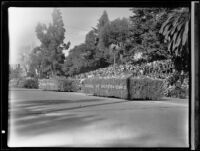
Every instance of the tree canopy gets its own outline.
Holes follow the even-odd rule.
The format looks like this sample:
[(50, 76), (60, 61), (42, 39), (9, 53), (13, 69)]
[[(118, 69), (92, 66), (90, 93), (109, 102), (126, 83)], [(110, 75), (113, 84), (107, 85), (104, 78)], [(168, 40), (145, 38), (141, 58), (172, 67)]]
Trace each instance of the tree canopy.
[(81, 73), (87, 72), (96, 69), (106, 67), (113, 64), (115, 59), (115, 63), (122, 64), (128, 63), (133, 64), (138, 64), (146, 62), (151, 62), (159, 60), (171, 59), (175, 65), (177, 71), (188, 70), (189, 61), (188, 63), (189, 50), (188, 47), (189, 15), (189, 10), (184, 8), (173, 9), (169, 8), (133, 8), (129, 10), (133, 13), (129, 18), (118, 18), (110, 21), (106, 11), (103, 12), (98, 21), (96, 27), (94, 27), (86, 34), (84, 42), (69, 50), (69, 55), (65, 58), (63, 51), (69, 48), (70, 42), (66, 44), (64, 43), (65, 35), (65, 30), (60, 9), (54, 9), (52, 15), (52, 22), (48, 26), (39, 22), (36, 28), (36, 34), (41, 43), (41, 45), (32, 50), (30, 62), (30, 69), (34, 75), (40, 75), (40, 77), (44, 77), (54, 75), (59, 75), (72, 76)]
[[(63, 74), (62, 67), (63, 63), (64, 65), (65, 56), (63, 52), (63, 50), (68, 49), (70, 44), (71, 43), (66, 44), (64, 43), (65, 35), (65, 31), (64, 24), (63, 22), (61, 13), (59, 9), (54, 9), (52, 15), (52, 23), (50, 23), (48, 27), (45, 24), (39, 23), (36, 28), (36, 34), (38, 39), (40, 40), (41, 44), (39, 47), (35, 49), (32, 53), (38, 52), (38, 50), (41, 54), (39, 56), (41, 62), (38, 62), (38, 66), (42, 67), (41, 72), (44, 74), (48, 76), (56, 75), (60, 75)], [(33, 56), (35, 55), (39, 55), (37, 54), (33, 54)]]

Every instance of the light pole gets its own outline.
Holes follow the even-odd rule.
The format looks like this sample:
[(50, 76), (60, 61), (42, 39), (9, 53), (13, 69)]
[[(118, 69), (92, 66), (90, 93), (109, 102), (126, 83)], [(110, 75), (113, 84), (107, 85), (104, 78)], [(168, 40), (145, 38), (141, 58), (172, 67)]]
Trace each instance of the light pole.
[(116, 65), (116, 52), (119, 48), (119, 46), (115, 44), (111, 44), (111, 46), (110, 46), (114, 55), (113, 59), (114, 57), (114, 75), (116, 75), (115, 67)]

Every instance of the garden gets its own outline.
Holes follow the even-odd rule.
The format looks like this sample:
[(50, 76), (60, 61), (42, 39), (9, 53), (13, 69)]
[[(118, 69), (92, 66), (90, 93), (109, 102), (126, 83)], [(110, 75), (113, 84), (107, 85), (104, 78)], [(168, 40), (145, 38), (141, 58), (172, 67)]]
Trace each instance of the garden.
[[(117, 19), (110, 21), (105, 10), (99, 19), (96, 27), (94, 27), (87, 34), (85, 38), (85, 42), (69, 50), (68, 56), (64, 55), (63, 50), (67, 50), (70, 46), (70, 42), (64, 44), (65, 34), (65, 30), (60, 9), (54, 9), (52, 15), (53, 23), (49, 26), (39, 23), (36, 28), (36, 36), (42, 45), (35, 47), (21, 65), (14, 68), (10, 66), (9, 86), (13, 87), (33, 89), (41, 89), (45, 91), (78, 92), (90, 94), (98, 96), (121, 98), (131, 100), (158, 100), (163, 97), (188, 98), (189, 92), (189, 69), (190, 65), (189, 60), (190, 55), (189, 53), (188, 40), (189, 10), (186, 8), (134, 8), (130, 9), (133, 15), (128, 18)], [(26, 75), (21, 75), (24, 70)]]

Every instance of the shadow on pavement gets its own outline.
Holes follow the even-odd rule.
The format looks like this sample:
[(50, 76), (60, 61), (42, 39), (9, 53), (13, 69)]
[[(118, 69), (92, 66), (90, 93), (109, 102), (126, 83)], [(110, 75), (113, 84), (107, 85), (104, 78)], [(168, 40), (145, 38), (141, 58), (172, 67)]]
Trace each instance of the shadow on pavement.
[(52, 116), (42, 116), (35, 118), (27, 120), (27, 119), (17, 121), (14, 125), (15, 125), (15, 132), (21, 136), (33, 136), (47, 134), (55, 132), (63, 131), (68, 131), (77, 129), (92, 123), (93, 122), (102, 120), (102, 118), (95, 117), (94, 115), (80, 116), (82, 117), (76, 116), (76, 114), (72, 114), (70, 115)]
[[(18, 118), (30, 115), (35, 115), (44, 114), (55, 112), (65, 111), (77, 109), (91, 107), (103, 105), (115, 104), (124, 102), (126, 101), (104, 102), (106, 100), (96, 99), (86, 99), (84, 100), (78, 100), (74, 101), (70, 100), (48, 100), (26, 101), (15, 103), (13, 103), (14, 105), (11, 109), (12, 114), (15, 118)], [(101, 102), (103, 103), (93, 104), (80, 104), (81, 103), (90, 102), (94, 102), (97, 101), (103, 101)], [(70, 103), (71, 103), (75, 104), (72, 106), (68, 106), (66, 105)], [(14, 111), (12, 111), (13, 110), (14, 108)], [(77, 102), (78, 104), (76, 104)]]
[[(103, 99), (86, 99), (84, 100), (78, 100), (74, 101), (70, 100), (47, 100), (27, 101), (12, 103), (16, 105), (12, 107), (11, 110), (10, 114), (11, 114), (13, 119), (14, 119), (13, 125), (16, 132), (18, 134), (21, 136), (26, 135), (41, 135), (45, 133), (49, 133), (57, 131), (67, 130), (79, 128), (85, 126), (94, 122), (102, 120), (102, 118), (96, 117), (97, 116), (92, 114), (88, 115), (79, 115), (72, 113), (66, 111), (76, 109), (89, 107), (110, 104), (120, 103), (123, 101), (113, 102), (106, 102), (105, 103)], [(94, 104), (85, 104), (84, 106), (80, 106), (80, 102), (94, 102), (97, 101), (102, 101), (102, 103)], [(74, 105), (72, 106), (68, 106), (68, 102), (69, 104), (74, 103)], [(78, 103), (77, 105), (75, 104)]]

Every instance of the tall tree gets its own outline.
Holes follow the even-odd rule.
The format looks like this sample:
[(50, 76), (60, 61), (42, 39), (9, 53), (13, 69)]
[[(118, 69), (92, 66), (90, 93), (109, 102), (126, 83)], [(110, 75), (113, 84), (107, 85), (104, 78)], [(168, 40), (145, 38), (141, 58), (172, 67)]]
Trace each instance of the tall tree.
[(98, 24), (97, 25), (96, 33), (98, 37), (96, 38), (97, 42), (96, 44), (98, 48), (97, 55), (96, 57), (100, 60), (99, 61), (100, 66), (104, 67), (109, 65), (108, 59), (109, 55), (108, 56), (109, 50), (106, 45), (107, 45), (103, 37), (102, 32), (106, 26), (110, 23), (107, 12), (105, 10), (99, 20)]
[[(113, 54), (116, 53), (118, 57), (119, 56), (120, 56), (118, 60), (118, 61), (122, 61), (122, 58), (125, 54), (127, 49), (125, 49), (126, 46), (129, 40), (129, 27), (130, 27), (128, 19), (125, 18), (121, 19), (118, 18), (106, 25), (101, 32), (102, 36), (102, 40), (104, 43), (105, 47), (109, 48), (110, 62), (111, 60), (113, 64)], [(110, 48), (110, 47), (112, 44), (116, 46), (118, 48), (114, 50), (117, 52), (113, 52), (114, 49)]]
[(170, 56), (169, 55), (167, 51), (167, 46), (164, 42), (164, 39), (159, 33), (160, 28), (167, 16), (166, 15), (169, 10), (170, 9), (162, 8), (134, 8), (130, 10), (134, 13), (133, 14), (130, 18), (132, 23), (132, 27), (131, 31), (132, 35), (133, 38), (131, 39), (132, 43), (134, 43), (133, 47), (133, 51), (136, 52), (139, 50), (143, 53), (143, 57), (149, 62), (160, 59), (165, 59)]
[(97, 29), (99, 33), (101, 29), (108, 23), (109, 23), (109, 20), (107, 12), (104, 10), (102, 15), (98, 21), (99, 21), (97, 25)]
[(39, 23), (36, 28), (36, 31), (37, 37), (40, 41), (41, 42), (40, 49), (42, 50), (43, 60), (42, 58), (43, 69), (43, 73), (44, 71), (46, 75), (58, 75), (63, 74), (62, 69), (62, 65), (64, 64), (65, 56), (63, 52), (64, 49), (68, 49), (70, 44), (71, 43), (66, 44), (64, 43), (65, 33), (64, 23), (63, 22), (61, 13), (59, 9), (54, 9), (52, 15), (52, 23), (50, 23), (48, 27), (44, 24)]

